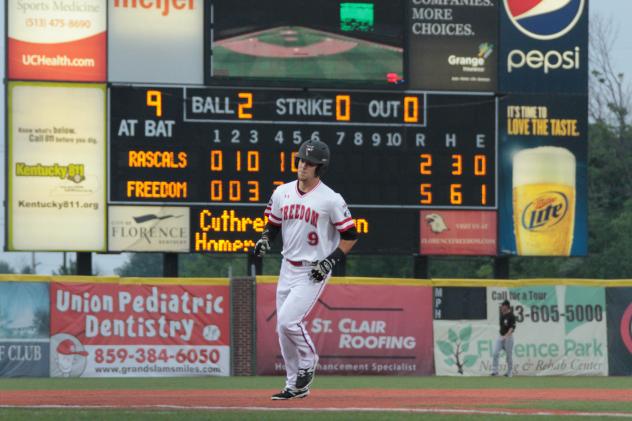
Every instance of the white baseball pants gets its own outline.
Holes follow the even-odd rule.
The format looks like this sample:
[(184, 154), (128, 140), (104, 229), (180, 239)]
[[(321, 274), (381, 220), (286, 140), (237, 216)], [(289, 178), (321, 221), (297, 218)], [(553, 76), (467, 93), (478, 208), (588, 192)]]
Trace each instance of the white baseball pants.
[(303, 321), (315, 305), (324, 288), (329, 277), (322, 282), (316, 283), (310, 280), (308, 276), (313, 266), (294, 266), (283, 258), (276, 294), (277, 330), (282, 355), (284, 359), (286, 371), (286, 388), (295, 389), (297, 374), (299, 369), (311, 368), (317, 366), (318, 356), (315, 347)]

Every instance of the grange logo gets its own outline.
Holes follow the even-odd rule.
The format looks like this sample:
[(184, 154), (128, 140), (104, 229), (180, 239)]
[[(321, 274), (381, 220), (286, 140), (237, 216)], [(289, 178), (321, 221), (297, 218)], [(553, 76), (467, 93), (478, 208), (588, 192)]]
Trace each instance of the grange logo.
[(464, 72), (484, 72), (487, 58), (493, 53), (494, 45), (490, 43), (483, 43), (479, 45), (477, 54), (473, 54), (469, 56), (464, 56), (450, 55), (448, 58), (448, 64), (452, 66), (461, 66)]
[(509, 18), (517, 29), (531, 38), (542, 40), (550, 40), (559, 38), (571, 31), (580, 19), (583, 13), (585, 0), (504, 0), (505, 9)]
[(567, 213), (569, 206), (569, 202), (567, 197), (564, 193), (556, 191), (551, 191), (543, 193), (526, 206), (522, 214), (521, 219), (522, 226), (529, 231), (543, 231), (551, 227), (556, 225), (563, 220)]

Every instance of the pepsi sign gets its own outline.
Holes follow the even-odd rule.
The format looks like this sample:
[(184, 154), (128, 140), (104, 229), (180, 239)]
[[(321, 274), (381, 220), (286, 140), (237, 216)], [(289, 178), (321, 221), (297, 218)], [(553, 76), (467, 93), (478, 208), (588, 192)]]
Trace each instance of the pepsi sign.
[(584, 9), (584, 4), (585, 0), (504, 0), (505, 7), (508, 17), (517, 29), (529, 37), (540, 40), (549, 40), (556, 39), (561, 37), (573, 29), (581, 17)]
[(499, 67), (499, 91), (504, 92), (559, 93), (572, 93), (583, 94), (587, 92), (588, 74), (588, 19), (587, 0), (504, 0), (501, 12), (501, 35)]

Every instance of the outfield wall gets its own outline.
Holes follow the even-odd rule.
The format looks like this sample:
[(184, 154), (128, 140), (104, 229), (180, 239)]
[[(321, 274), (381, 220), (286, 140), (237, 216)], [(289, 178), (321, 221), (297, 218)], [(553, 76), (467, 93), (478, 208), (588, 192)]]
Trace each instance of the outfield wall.
[[(632, 375), (632, 280), (581, 280), (563, 279), (501, 280), (433, 280), (333, 277), (306, 322), (320, 355), (319, 373), (335, 374), (485, 376), (490, 374), (493, 344), (498, 335), (499, 303), (509, 298), (519, 322), (515, 333), (514, 374), (527, 376)], [(75, 277), (0, 275), (0, 377), (122, 377), (236, 375), (284, 375), (275, 328), (276, 321), (275, 302), (276, 276), (253, 279)], [(501, 371), (505, 360), (501, 355)]]

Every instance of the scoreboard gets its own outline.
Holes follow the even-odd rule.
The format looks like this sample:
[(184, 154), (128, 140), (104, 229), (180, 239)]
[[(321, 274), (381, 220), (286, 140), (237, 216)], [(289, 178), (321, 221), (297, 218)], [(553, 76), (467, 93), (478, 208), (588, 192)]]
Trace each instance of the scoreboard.
[[(587, 6), (580, 0), (564, 6), (564, 15), (544, 17), (543, 26), (565, 27), (549, 40), (524, 29), (520, 11), (512, 2), (496, 0), (457, 2), (416, 0), (194, 0), (145, 1), (88, 0), (70, 16), (58, 7), (24, 9), (21, 1), (6, 2), (7, 26), (7, 249), (16, 251), (181, 252), (250, 252), (266, 223), (263, 211), (276, 186), (297, 179), (296, 153), (303, 142), (315, 138), (328, 144), (332, 158), (322, 180), (346, 199), (361, 237), (353, 253), (445, 255), (552, 254), (585, 255), (587, 234), (587, 58)], [(514, 167), (514, 155), (525, 149), (568, 156), (567, 199), (545, 187), (559, 168), (538, 161)], [(571, 250), (521, 252), (524, 238), (539, 238), (542, 224), (555, 237), (566, 226)], [(576, 54), (575, 67), (514, 61), (540, 50)], [(518, 203), (515, 183), (523, 178), (545, 190)], [(539, 226), (520, 227), (528, 211), (543, 219)], [(551, 212), (557, 205), (569, 212)]]
[(422, 209), (494, 210), (497, 206), (496, 119), (497, 100), (492, 94), (452, 94), (418, 91), (342, 90), (259, 87), (179, 87), (112, 85), (109, 89), (109, 203), (115, 205), (190, 206), (190, 250), (200, 252), (249, 251), (265, 223), (261, 213), (277, 185), (296, 179), (296, 154), (301, 143), (309, 139), (318, 139), (327, 143), (331, 151), (331, 163), (322, 179), (344, 197), (352, 211), (362, 238), (355, 253), (409, 253), (419, 247), (420, 213)]
[(452, 95), (410, 91), (395, 92), (245, 88), (219, 88), (111, 86), (110, 94), (110, 202), (115, 203), (208, 204), (241, 206), (258, 205), (264, 207), (276, 186), (296, 178), (296, 153), (303, 140), (314, 139), (325, 141), (330, 147), (332, 155), (330, 167), (323, 180), (343, 195), (351, 208), (454, 208), (473, 209), (496, 208), (496, 101), (492, 95)]

